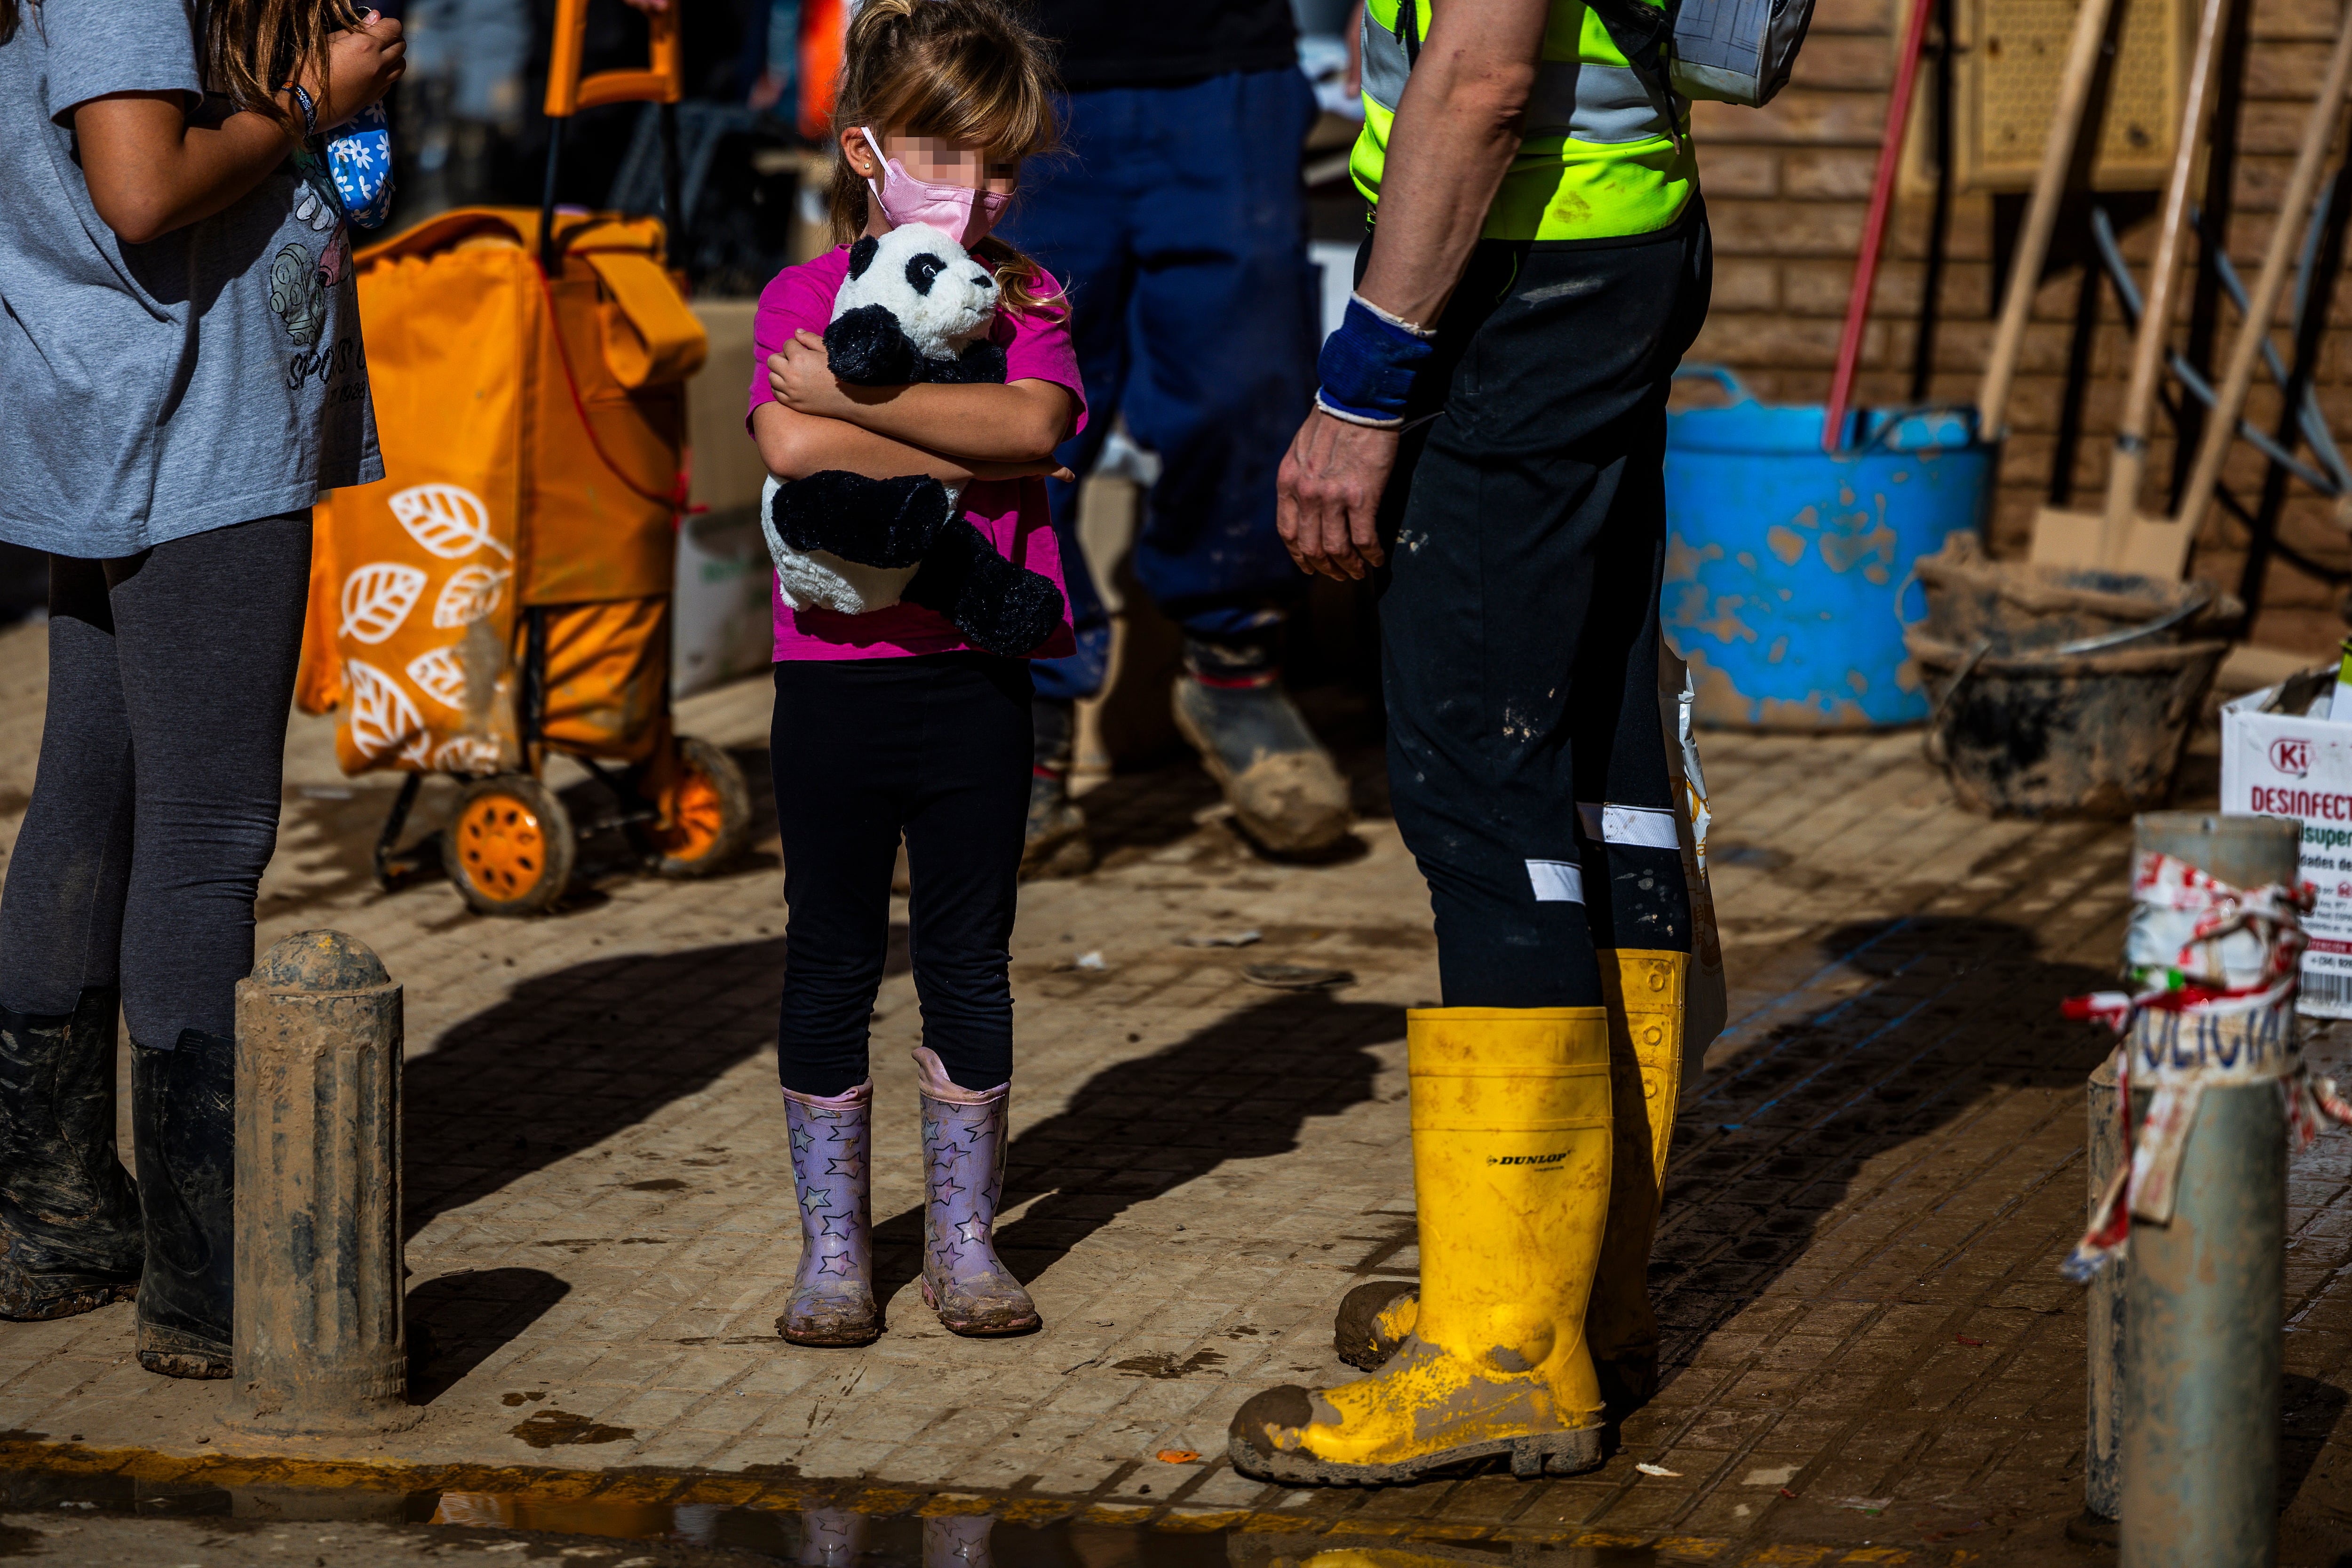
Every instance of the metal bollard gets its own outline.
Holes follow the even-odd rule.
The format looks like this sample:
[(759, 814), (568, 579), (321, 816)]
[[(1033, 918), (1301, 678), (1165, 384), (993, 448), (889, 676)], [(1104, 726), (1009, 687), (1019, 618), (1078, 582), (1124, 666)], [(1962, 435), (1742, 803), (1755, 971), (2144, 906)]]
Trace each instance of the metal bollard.
[[(2123, 1568), (2255, 1568), (2274, 1563), (2283, 1342), (2285, 1144), (2282, 1098), (2276, 1083), (2208, 1087), (2181, 1163), (2174, 1217), (2168, 1225), (2132, 1222), (2126, 1302), (2120, 1561)], [(2282, 819), (2160, 812), (2135, 819), (2137, 847), (2170, 854), (2238, 888), (2294, 881), (2298, 868), (2300, 825)]]
[(412, 1426), (421, 1414), (406, 1403), (400, 1162), (403, 993), (368, 946), (339, 931), (310, 931), (278, 942), (236, 989), (236, 1110), (233, 1425), (274, 1434), (387, 1431)]
[[(2129, 1272), (2129, 1253), (2112, 1260), (2093, 1279), (2086, 1291), (2086, 1365), (2088, 1390), (2084, 1512), (2067, 1525), (2066, 1534), (2078, 1541), (2112, 1546), (2117, 1544), (2122, 1500), (2121, 1453), (2125, 1334), (2125, 1283)], [(2116, 1062), (2111, 1055), (2086, 1080), (2088, 1206), (2095, 1210), (2124, 1157), (2122, 1131), (2118, 1121)]]

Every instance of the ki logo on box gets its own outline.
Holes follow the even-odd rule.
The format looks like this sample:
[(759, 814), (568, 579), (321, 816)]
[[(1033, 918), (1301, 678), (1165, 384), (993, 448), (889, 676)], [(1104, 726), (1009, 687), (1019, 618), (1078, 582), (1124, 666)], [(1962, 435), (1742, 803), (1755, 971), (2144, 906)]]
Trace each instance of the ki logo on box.
[(2300, 778), (2307, 775), (2311, 761), (2312, 742), (2303, 738), (2282, 738), (2273, 742), (2270, 749), (2270, 761), (2275, 771), (2284, 775)]

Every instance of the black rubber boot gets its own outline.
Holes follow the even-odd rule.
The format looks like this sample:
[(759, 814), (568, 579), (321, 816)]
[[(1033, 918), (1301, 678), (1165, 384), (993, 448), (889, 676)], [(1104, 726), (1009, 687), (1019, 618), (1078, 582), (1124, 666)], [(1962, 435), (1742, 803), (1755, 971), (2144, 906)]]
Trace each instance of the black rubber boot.
[(1023, 879), (1076, 876), (1091, 869), (1094, 858), (1083, 811), (1068, 793), (1068, 774), (1074, 763), (1076, 702), (1066, 699), (1033, 699), (1033, 773), (1020, 872)]
[(0, 1319), (35, 1321), (75, 1315), (136, 1294), (144, 1248), (137, 1191), (119, 1158), (115, 1138), (118, 991), (94, 988), (84, 992), (73, 1015), (46, 1018), (0, 1011)]
[(231, 1376), (235, 1064), (232, 1039), (189, 1029), (172, 1050), (152, 1050), (133, 1043), (133, 1120), (146, 1243), (146, 1273), (138, 1295), (137, 1354), (142, 1367), (163, 1375), (202, 1379)]
[(1183, 671), (1176, 679), (1171, 702), (1176, 726), (1220, 787), (1243, 830), (1262, 847), (1277, 855), (1316, 855), (1329, 850), (1347, 836), (1350, 821), (1348, 785), (1280, 683), (1270, 638), (1227, 643), (1186, 637)]

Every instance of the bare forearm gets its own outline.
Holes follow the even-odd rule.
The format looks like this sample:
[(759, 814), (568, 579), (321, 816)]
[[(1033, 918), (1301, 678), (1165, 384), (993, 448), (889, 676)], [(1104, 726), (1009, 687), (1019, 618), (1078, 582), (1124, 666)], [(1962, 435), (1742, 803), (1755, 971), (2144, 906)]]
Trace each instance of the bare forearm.
[(224, 211), (248, 194), (285, 161), (295, 144), (282, 127), (259, 112), (241, 111), (210, 122), (188, 120), (176, 95), (138, 94), (98, 99), (77, 107), (74, 125), (92, 202), (100, 216), (125, 243), (142, 244)]
[(847, 416), (871, 434), (917, 447), (949, 452), (981, 462), (1033, 463), (1048, 458), (1068, 433), (1071, 413), (1068, 392), (1052, 382), (1026, 381), (1004, 384), (925, 384), (880, 388), (844, 387), (855, 408)]
[[(257, 187), (286, 159), (305, 120), (290, 89), (275, 95), (285, 121), (257, 112), (191, 112), (185, 95), (176, 92), (128, 92), (89, 100), (72, 110), (77, 153), (98, 216), (127, 243), (143, 243), (224, 211)], [(384, 97), (405, 69), (401, 22), (369, 10), (361, 26), (330, 35), (323, 58), (308, 62), (296, 75), (310, 95), (319, 128), (338, 126)]]
[(977, 477), (975, 466), (925, 448), (883, 436), (842, 420), (796, 413), (772, 402), (760, 405), (752, 415), (753, 435), (768, 469), (780, 479), (799, 479), (819, 471), (840, 470), (879, 479), (923, 473), (949, 484), (964, 484)]
[(1460, 277), (1525, 132), (1525, 109), (1534, 86), (1546, 9), (1541, 0), (1456, 0), (1437, 12), (1399, 105), (1388, 141), (1371, 258), (1359, 290), (1366, 300), (1404, 321), (1426, 326), (1435, 323)]

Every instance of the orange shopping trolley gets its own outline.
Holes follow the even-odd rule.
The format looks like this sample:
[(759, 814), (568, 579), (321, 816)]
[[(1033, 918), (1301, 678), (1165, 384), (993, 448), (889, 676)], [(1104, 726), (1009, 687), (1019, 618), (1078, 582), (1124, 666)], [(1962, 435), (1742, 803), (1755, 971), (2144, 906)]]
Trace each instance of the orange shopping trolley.
[[(676, 5), (653, 16), (649, 68), (579, 76), (585, 0), (562, 0), (547, 102), (551, 132), (547, 198), (540, 209), (478, 207), (446, 212), (367, 248), (353, 258), (386, 477), (320, 505), (299, 703), (313, 713), (339, 710), (336, 747), (346, 773), (393, 769), (407, 773), (374, 851), (378, 884), (390, 887), (420, 858), (399, 845), (425, 775), (440, 773), (464, 781), (440, 847), (446, 873), (476, 911), (507, 916), (543, 912), (563, 895), (582, 832), (622, 830), (655, 872), (691, 877), (719, 869), (745, 847), (751, 808), (742, 773), (720, 747), (674, 732), (668, 692), (676, 525), (684, 502), (685, 382), (704, 362), (707, 340), (667, 265), (661, 221), (555, 208), (553, 178), (564, 120), (583, 106), (649, 99), (667, 110), (680, 97)], [(547, 757), (572, 756), (611, 790), (615, 812), (578, 828), (542, 776)], [(663, 161), (674, 218), (676, 157)]]

